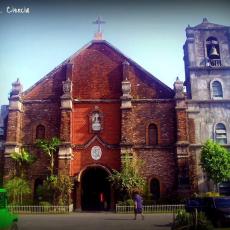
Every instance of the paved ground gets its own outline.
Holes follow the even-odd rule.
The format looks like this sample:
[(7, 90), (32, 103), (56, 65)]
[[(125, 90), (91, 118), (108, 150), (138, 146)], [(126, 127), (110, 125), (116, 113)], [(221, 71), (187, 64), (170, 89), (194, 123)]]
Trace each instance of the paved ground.
[(19, 230), (75, 230), (138, 230), (169, 230), (171, 225), (172, 219), (172, 214), (146, 214), (144, 220), (141, 220), (141, 217), (139, 215), (137, 220), (133, 220), (133, 215), (129, 214), (102, 213), (72, 213), (74, 214), (60, 215), (24, 215), (20, 216), (18, 226), (19, 224)]

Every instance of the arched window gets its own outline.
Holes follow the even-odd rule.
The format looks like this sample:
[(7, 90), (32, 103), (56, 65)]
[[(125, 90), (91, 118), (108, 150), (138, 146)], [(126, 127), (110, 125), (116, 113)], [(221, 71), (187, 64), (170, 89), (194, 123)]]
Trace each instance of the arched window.
[(217, 125), (216, 123), (215, 132), (215, 141), (219, 143), (220, 144), (227, 144), (227, 137), (226, 128), (224, 124), (222, 123), (218, 123)]
[(189, 166), (187, 162), (184, 162), (184, 163), (180, 165), (178, 172), (179, 173), (178, 177), (179, 181), (178, 180), (179, 184), (179, 185), (184, 186), (189, 186), (190, 181), (189, 180)]
[(160, 197), (160, 183), (158, 179), (154, 178), (152, 180), (151, 178), (150, 185), (150, 193), (152, 194), (153, 200), (158, 200)]
[(223, 92), (221, 83), (219, 81), (215, 80), (216, 81), (213, 81), (211, 85), (212, 91), (212, 98), (223, 98)]
[(213, 67), (216, 66), (221, 66), (220, 53), (219, 43), (217, 39), (218, 38), (213, 37), (209, 37), (206, 41), (206, 45), (207, 57), (209, 61), (208, 64), (209, 65)]
[(148, 131), (147, 136), (148, 134), (147, 139), (147, 144), (150, 145), (157, 145), (158, 143), (158, 130), (156, 125), (154, 124), (150, 124), (148, 127)]
[(45, 127), (42, 125), (38, 125), (36, 128), (36, 139), (44, 139), (45, 137)]

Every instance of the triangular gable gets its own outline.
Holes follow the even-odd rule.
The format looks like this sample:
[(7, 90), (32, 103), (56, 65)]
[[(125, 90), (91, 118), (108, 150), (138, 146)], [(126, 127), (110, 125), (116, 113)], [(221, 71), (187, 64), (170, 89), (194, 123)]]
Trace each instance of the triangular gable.
[(22, 93), (25, 95), (31, 91), (35, 87), (39, 84), (43, 82), (49, 78), (55, 75), (55, 73), (56, 73), (68, 63), (69, 63), (77, 56), (83, 51), (88, 48), (92, 45), (96, 43), (102, 43), (108, 46), (113, 50), (120, 55), (125, 59), (132, 65), (136, 67), (139, 71), (143, 72), (150, 80), (154, 80), (156, 82), (167, 91), (171, 94), (175, 93), (174, 92), (172, 89), (158, 79), (142, 67), (115, 47), (105, 40), (92, 40), (92, 41), (88, 43), (72, 55), (55, 68), (37, 82), (32, 86)]
[(97, 141), (99, 143), (103, 146), (111, 149), (117, 149), (118, 147), (118, 145), (115, 145), (109, 144), (104, 141), (99, 137), (101, 136), (95, 135), (85, 143), (81, 145), (73, 145), (73, 148), (76, 149), (86, 149), (95, 142)]

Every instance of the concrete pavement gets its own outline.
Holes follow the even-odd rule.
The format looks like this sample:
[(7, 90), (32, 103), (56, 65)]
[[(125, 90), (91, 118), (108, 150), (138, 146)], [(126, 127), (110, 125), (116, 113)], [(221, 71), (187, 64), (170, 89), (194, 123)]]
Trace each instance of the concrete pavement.
[(63, 215), (22, 215), (20, 216), (18, 225), (20, 230), (58, 230), (121, 230), (169, 230), (171, 226), (173, 216), (170, 214), (145, 214), (145, 219), (141, 221), (141, 217), (139, 215), (137, 220), (133, 220), (134, 215), (128, 214), (119, 214), (108, 212), (103, 213), (74, 213)]

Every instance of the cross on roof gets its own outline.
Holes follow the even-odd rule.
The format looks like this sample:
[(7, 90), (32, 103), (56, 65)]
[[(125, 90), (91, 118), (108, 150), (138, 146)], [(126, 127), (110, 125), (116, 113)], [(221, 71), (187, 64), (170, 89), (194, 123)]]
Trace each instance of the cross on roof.
[(100, 16), (98, 16), (97, 20), (93, 22), (93, 24), (97, 24), (98, 25), (98, 29), (97, 33), (101, 33), (101, 24), (105, 24), (106, 22), (102, 20)]

